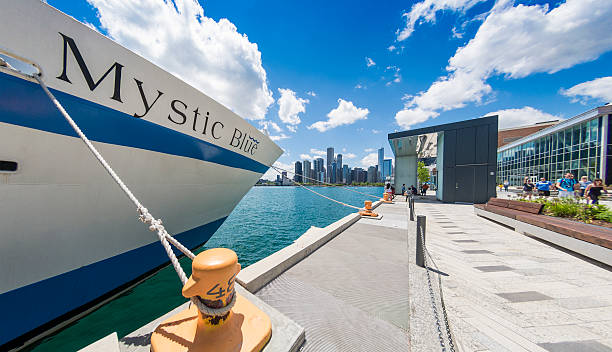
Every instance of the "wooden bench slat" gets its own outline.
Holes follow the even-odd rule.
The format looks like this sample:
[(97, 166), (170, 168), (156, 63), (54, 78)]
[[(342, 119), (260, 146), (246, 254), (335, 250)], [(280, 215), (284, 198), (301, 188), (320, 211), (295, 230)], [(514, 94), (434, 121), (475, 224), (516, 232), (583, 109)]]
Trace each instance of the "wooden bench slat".
[(526, 214), (524, 215), (517, 215), (516, 220), (522, 221), (543, 228), (571, 237), (595, 244), (612, 250), (612, 229), (600, 227), (600, 228), (566, 219), (561, 219), (548, 216)]
[(509, 200), (506, 199), (492, 198), (486, 203), (488, 204), (500, 207), (507, 208), (509, 203)]

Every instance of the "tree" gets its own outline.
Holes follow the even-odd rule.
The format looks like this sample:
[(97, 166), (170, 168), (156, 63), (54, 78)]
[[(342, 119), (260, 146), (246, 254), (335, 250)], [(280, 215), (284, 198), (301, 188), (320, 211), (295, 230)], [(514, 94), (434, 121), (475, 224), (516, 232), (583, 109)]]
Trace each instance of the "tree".
[(424, 162), (420, 161), (419, 161), (417, 165), (417, 175), (418, 181), (422, 184), (423, 184), (429, 181), (430, 179), (429, 171), (425, 166)]

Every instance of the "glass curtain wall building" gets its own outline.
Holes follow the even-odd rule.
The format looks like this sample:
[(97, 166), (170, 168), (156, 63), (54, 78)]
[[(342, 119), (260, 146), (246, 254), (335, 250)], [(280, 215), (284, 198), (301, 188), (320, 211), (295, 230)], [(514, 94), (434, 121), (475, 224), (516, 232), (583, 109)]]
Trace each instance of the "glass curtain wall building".
[(524, 177), (529, 177), (534, 181), (542, 177), (554, 181), (562, 177), (565, 173), (572, 172), (577, 179), (585, 175), (591, 180), (598, 177), (603, 179), (606, 184), (612, 184), (612, 159), (612, 148), (609, 128), (612, 117), (612, 105), (605, 105), (591, 110), (533, 134), (498, 148), (497, 159), (497, 184), (502, 183), (505, 179), (515, 186), (523, 184)]

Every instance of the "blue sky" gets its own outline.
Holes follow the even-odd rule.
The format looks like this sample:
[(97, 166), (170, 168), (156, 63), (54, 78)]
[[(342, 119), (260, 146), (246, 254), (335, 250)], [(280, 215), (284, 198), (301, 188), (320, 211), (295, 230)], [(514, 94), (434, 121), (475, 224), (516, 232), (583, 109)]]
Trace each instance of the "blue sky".
[[(134, 0), (113, 1), (92, 0), (48, 1), (49, 4), (86, 23), (186, 80), (250, 120), (257, 127), (266, 128), (286, 152), (279, 160), (281, 168), (305, 157), (312, 157), (330, 145), (345, 155), (344, 162), (353, 167), (376, 163), (372, 149), (384, 146), (387, 158), (392, 155), (386, 138), (389, 132), (479, 117), (492, 112), (499, 112), (502, 128), (557, 118), (567, 118), (612, 101), (612, 7), (611, 2), (590, 0), (544, 1), (477, 0), (369, 1), (202, 1), (198, 4), (187, 0), (166, 4), (161, 0), (150, 0), (145, 7)], [(151, 37), (155, 40), (182, 43), (171, 52), (149, 49)], [(175, 65), (194, 59), (192, 70)]]

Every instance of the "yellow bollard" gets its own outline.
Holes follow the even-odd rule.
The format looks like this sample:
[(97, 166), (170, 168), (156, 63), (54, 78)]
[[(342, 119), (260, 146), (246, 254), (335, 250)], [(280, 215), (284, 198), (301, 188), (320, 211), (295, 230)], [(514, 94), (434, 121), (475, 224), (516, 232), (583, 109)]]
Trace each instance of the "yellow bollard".
[(224, 315), (208, 315), (201, 313), (195, 305), (191, 304), (189, 308), (174, 315), (160, 324), (151, 336), (151, 352), (185, 351), (212, 352), (238, 351), (243, 352), (252, 352), (261, 351), (271, 337), (271, 322), (268, 316), (245, 298), (235, 292), (234, 287), (234, 280), (241, 268), (235, 252), (229, 249), (216, 248), (202, 252), (195, 257), (192, 264), (192, 274), (183, 288), (182, 293), (184, 297), (189, 298), (199, 296), (204, 304), (210, 308), (219, 308), (227, 306), (236, 294), (236, 302), (232, 309)]
[(378, 217), (378, 214), (372, 212), (372, 202), (370, 201), (365, 201), (364, 204), (365, 211), (359, 211), (359, 214), (362, 216), (374, 217)]

